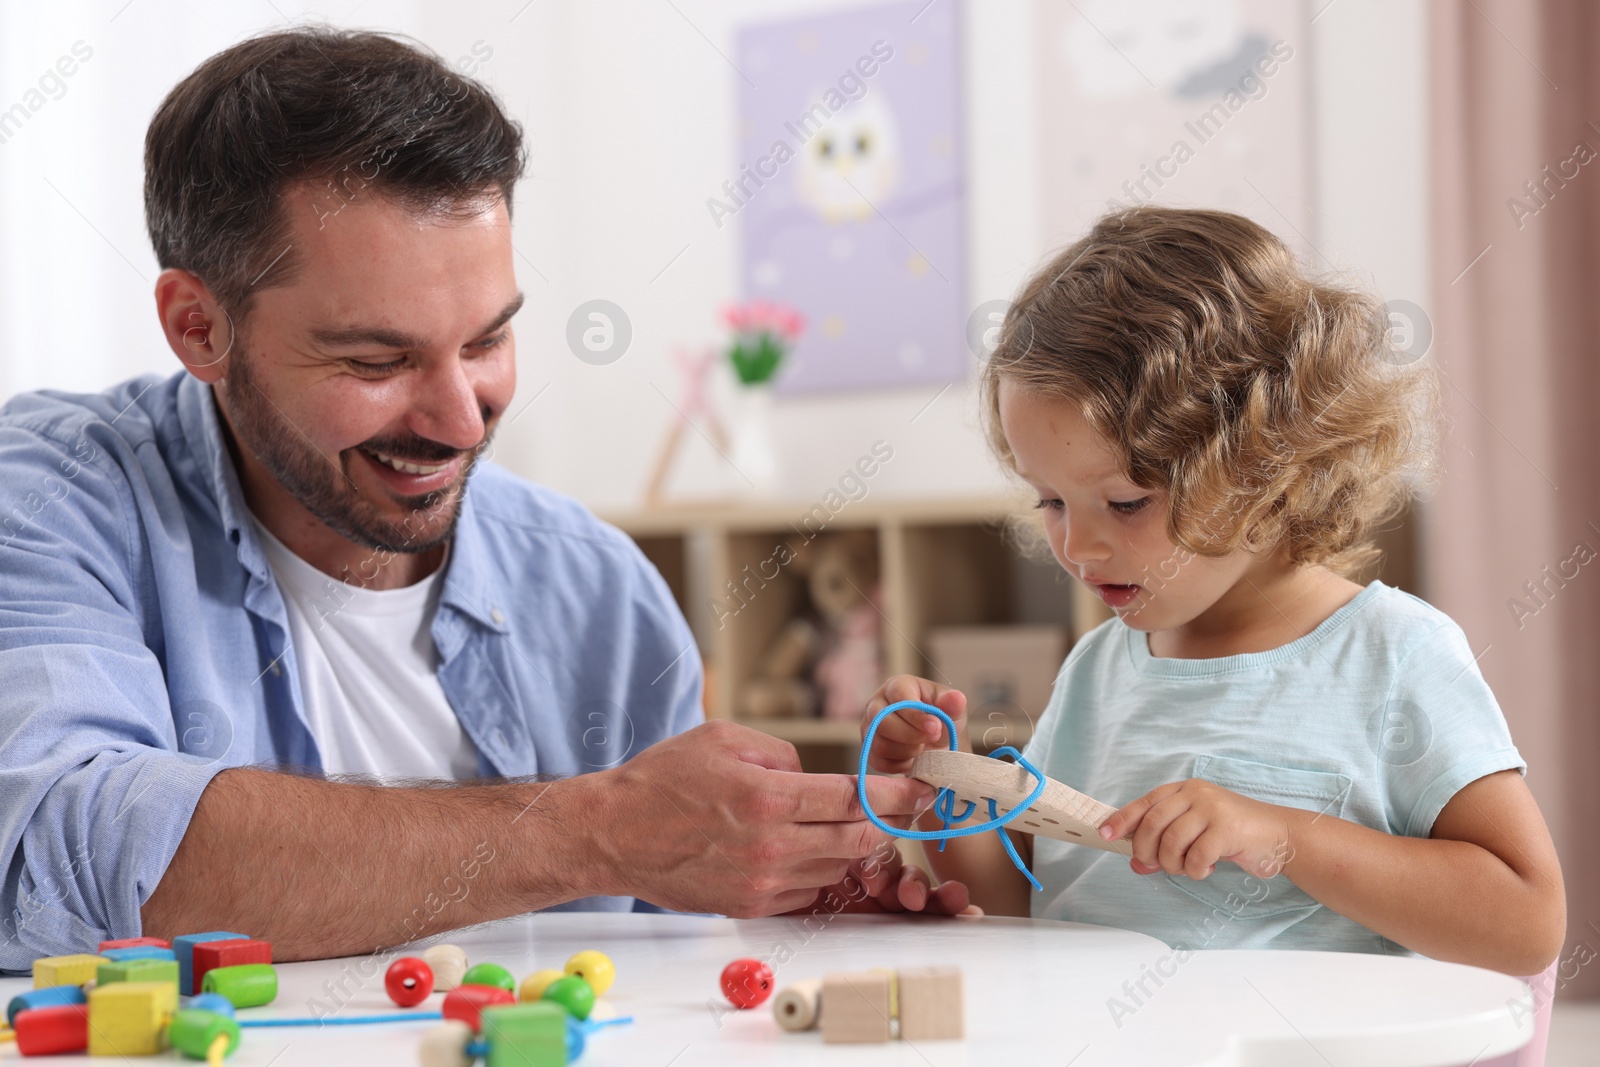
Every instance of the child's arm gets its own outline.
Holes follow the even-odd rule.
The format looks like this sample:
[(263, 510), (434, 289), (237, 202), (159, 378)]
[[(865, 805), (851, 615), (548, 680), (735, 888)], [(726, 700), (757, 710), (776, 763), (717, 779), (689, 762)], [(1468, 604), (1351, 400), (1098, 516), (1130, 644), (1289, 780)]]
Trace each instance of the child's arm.
[(1437, 817), (1429, 839), (1392, 835), (1331, 816), (1260, 802), (1199, 779), (1164, 785), (1117, 812), (1101, 830), (1110, 839), (1131, 834), (1136, 873), (1166, 872), (1204, 879), (1219, 861), (1228, 860), (1263, 878), (1281, 872), (1321, 904), (1414, 951), (1436, 959), (1480, 966), (1519, 976), (1536, 975), (1559, 955), (1565, 936), (1566, 907), (1558, 857), (1538, 807), (1518, 772), (1504, 770), (1474, 781), (1456, 793)]
[[(948, 840), (941, 854), (937, 842), (923, 842), (924, 852), (934, 873), (944, 882), (957, 881), (966, 884), (971, 902), (990, 915), (1029, 916), (1031, 886), (1006, 855), (1000, 841), (991, 832)], [(918, 754), (930, 748), (948, 748), (946, 726), (934, 715), (905, 708), (882, 721), (875, 737), (868, 766), (883, 773), (906, 774)], [(958, 691), (915, 676), (901, 675), (888, 680), (869, 704), (862, 728), (864, 736), (867, 725), (886, 706), (906, 699), (936, 705), (955, 721), (958, 749), (971, 752), (966, 722), (966, 698)], [(943, 824), (931, 809), (922, 814), (915, 825), (922, 830), (939, 830)], [(1012, 839), (1024, 861), (1031, 864), (1031, 836), (1012, 834)]]

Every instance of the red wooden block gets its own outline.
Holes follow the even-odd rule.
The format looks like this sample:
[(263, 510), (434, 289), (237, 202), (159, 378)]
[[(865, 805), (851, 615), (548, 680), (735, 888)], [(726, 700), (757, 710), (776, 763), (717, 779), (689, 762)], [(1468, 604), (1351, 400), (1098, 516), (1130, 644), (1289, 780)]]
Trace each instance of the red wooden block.
[(30, 1056), (84, 1051), (88, 1045), (88, 1004), (70, 1004), (28, 1010), (18, 1013), (14, 1022), (15, 1038), (18, 1049), (23, 1055)]
[(442, 1007), (442, 1014), (445, 1019), (454, 1019), (467, 1023), (475, 1033), (481, 1031), (481, 1013), (484, 1008), (517, 1003), (512, 992), (497, 987), (476, 985), (462, 985), (446, 994)]
[(103, 941), (99, 944), (98, 951), (103, 953), (109, 950), (138, 947), (154, 947), (166, 949), (170, 949), (172, 944), (166, 939), (151, 937), (137, 937), (124, 939)]
[(196, 991), (202, 989), (202, 982), (206, 973), (217, 968), (246, 964), (272, 963), (270, 942), (252, 939), (233, 939), (198, 943), (194, 946), (192, 961), (193, 987)]

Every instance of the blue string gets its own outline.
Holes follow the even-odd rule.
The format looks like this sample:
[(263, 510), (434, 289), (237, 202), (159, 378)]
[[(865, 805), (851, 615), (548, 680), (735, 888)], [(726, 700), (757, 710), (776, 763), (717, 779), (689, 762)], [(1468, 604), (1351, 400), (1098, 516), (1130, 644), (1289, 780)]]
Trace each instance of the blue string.
[(344, 1016), (332, 1016), (324, 1018), (291, 1018), (235, 1019), (240, 1028), (260, 1027), (282, 1027), (373, 1024), (378, 1023), (441, 1020), (443, 1013), (435, 1011), (391, 1013), (372, 1015)]
[(947, 727), (950, 751), (957, 750), (956, 727), (950, 716), (935, 706), (918, 701), (907, 700), (891, 704), (880, 711), (871, 721), (863, 739), (858, 770), (858, 797), (863, 812), (875, 827), (895, 837), (924, 841), (939, 840), (941, 853), (948, 839), (973, 835), (993, 830), (998, 833), (1008, 857), (1036, 890), (1042, 892), (1042, 886), (1021, 859), (1003, 828), (1026, 812), (1044, 792), (1048, 779), (1012, 746), (1002, 746), (989, 753), (990, 758), (1012, 757), (1038, 782), (1027, 798), (1003, 816), (998, 813), (995, 799), (988, 799), (989, 821), (953, 829), (952, 824), (966, 821), (977, 808), (973, 802), (965, 800), (966, 808), (958, 814), (954, 810), (956, 796), (948, 786), (938, 788), (934, 805), (935, 814), (942, 820), (943, 828), (937, 831), (903, 830), (886, 824), (872, 809), (868, 800), (866, 785), (871, 746), (878, 728), (884, 718), (904, 708), (912, 708), (939, 717)]

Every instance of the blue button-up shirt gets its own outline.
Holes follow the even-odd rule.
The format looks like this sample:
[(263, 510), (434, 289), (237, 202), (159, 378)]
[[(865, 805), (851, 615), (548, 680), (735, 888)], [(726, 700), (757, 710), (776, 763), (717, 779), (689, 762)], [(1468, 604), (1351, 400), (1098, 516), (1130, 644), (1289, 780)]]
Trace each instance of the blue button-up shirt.
[[(169, 378), (145, 377), (90, 396), (47, 392), (19, 395), (0, 409), (0, 918), (0, 970), (27, 970), (35, 958), (94, 950), (99, 940), (140, 935), (140, 909), (160, 880), (212, 775), (232, 766), (261, 765), (321, 769), (320, 755), (307, 723), (283, 600), (248, 516), (209, 387), (183, 372)], [(484, 459), (470, 476), (432, 629), (442, 689), (477, 749), (481, 776), (568, 775), (603, 769), (700, 721), (702, 673), (690, 632), (664, 581), (630, 540), (569, 498), (514, 477)], [(626, 910), (629, 898), (589, 898), (567, 906)]]

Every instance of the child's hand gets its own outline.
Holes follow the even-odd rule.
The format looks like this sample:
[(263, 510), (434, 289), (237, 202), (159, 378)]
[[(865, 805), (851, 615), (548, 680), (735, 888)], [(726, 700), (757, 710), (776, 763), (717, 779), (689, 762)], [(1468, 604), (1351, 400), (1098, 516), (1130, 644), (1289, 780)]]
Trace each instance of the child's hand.
[[(903, 709), (882, 721), (875, 736), (869, 766), (882, 773), (903, 774), (909, 771), (916, 756), (930, 747), (947, 748), (946, 727), (937, 716), (912, 709)], [(970, 752), (966, 726), (966, 699), (961, 692), (915, 676), (899, 675), (886, 681), (869, 703), (861, 729), (864, 737), (869, 722), (884, 708), (899, 701), (912, 700), (935, 705), (949, 715), (956, 725), (958, 748)]]
[(813, 904), (786, 914), (809, 915), (822, 908), (844, 913), (916, 913), (951, 916), (983, 916), (982, 909), (971, 903), (967, 886), (959, 881), (945, 881), (936, 887), (932, 885), (928, 873), (920, 867), (904, 862), (899, 849), (888, 843), (866, 860), (853, 865), (850, 872), (842, 882), (823, 891)]
[(1263, 879), (1277, 875), (1292, 856), (1288, 843), (1288, 810), (1246, 797), (1200, 778), (1160, 786), (1115, 813), (1101, 826), (1101, 837), (1111, 841), (1130, 835), (1133, 848), (1132, 869), (1142, 875), (1163, 871), (1199, 880), (1209, 876), (1219, 859), (1229, 861)]

